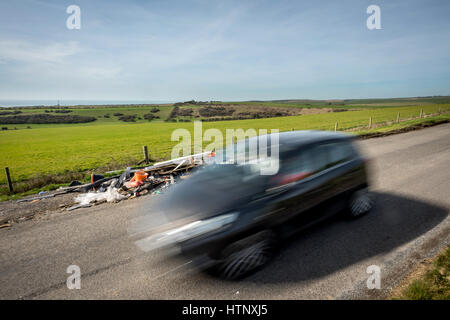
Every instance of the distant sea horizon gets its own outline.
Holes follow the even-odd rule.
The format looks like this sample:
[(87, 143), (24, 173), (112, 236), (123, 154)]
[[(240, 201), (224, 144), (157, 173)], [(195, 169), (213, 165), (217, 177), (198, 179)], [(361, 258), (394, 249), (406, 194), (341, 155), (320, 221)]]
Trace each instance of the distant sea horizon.
[(38, 106), (57, 106), (58, 104), (61, 106), (91, 105), (119, 105), (142, 104), (161, 104), (174, 103), (178, 101), (170, 100), (16, 100), (0, 99), (0, 107), (15, 107)]

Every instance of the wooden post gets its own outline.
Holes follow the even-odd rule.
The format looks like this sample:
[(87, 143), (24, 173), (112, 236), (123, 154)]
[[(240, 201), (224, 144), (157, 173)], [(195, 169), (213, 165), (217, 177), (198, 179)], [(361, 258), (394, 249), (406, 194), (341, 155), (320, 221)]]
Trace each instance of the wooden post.
[(5, 167), (5, 170), (7, 181), (8, 186), (10, 194), (14, 193), (13, 188), (12, 182), (10, 176), (9, 168), (7, 167)]
[(369, 124), (368, 128), (370, 129), (372, 125), (372, 116), (370, 116), (369, 120)]
[(397, 117), (397, 118), (396, 122), (399, 123), (400, 119), (400, 112), (398, 112)]
[(334, 131), (336, 132), (338, 128), (338, 122), (335, 123)]
[(423, 109), (421, 109), (420, 112), (420, 118), (424, 117), (423, 116)]
[(439, 107), (439, 114), (441, 114), (441, 107)]
[(148, 150), (147, 146), (143, 146), (143, 149), (145, 162), (147, 165), (149, 162)]

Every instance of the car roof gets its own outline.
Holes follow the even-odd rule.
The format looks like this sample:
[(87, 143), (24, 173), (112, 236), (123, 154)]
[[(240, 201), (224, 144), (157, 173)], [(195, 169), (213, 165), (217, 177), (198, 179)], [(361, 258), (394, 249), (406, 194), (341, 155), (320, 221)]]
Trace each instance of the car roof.
[[(298, 146), (330, 140), (335, 140), (350, 139), (354, 137), (352, 135), (346, 134), (339, 132), (328, 131), (312, 130), (301, 130), (297, 131), (292, 131), (280, 132), (278, 136), (279, 144), (285, 146)], [(260, 136), (251, 138), (249, 139), (256, 139), (258, 140), (262, 138), (266, 139), (265, 134)], [(274, 133), (270, 134), (267, 135), (271, 137)]]

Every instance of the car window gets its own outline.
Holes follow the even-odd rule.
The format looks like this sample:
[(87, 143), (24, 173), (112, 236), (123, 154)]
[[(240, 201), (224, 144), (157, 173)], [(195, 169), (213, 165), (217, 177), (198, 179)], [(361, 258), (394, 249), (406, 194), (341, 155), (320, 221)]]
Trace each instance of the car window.
[(271, 181), (277, 184), (284, 184), (300, 180), (314, 174), (322, 171), (335, 165), (349, 160), (355, 157), (355, 151), (350, 142), (344, 141), (337, 142), (320, 144), (299, 150), (293, 151), (290, 157), (282, 161), (281, 171), (279, 172), (282, 174)]
[(319, 172), (327, 168), (354, 158), (355, 152), (350, 142), (345, 141), (337, 142), (317, 145), (304, 149), (296, 151), (294, 155), (287, 160), (283, 162), (283, 166), (282, 171), (285, 173), (292, 173), (307, 172), (310, 174)]
[(304, 149), (293, 151), (293, 154), (287, 159), (282, 162), (281, 173), (286, 176), (287, 175), (292, 177), (297, 180), (315, 173), (322, 170), (326, 167), (327, 163), (327, 153), (326, 149), (322, 146), (315, 146)]
[(350, 142), (344, 141), (340, 142), (331, 143), (326, 145), (328, 149), (328, 162), (327, 167), (330, 167), (346, 161), (350, 160), (355, 157), (355, 152)]
[(311, 155), (311, 169), (314, 173), (319, 172), (327, 168), (328, 162), (328, 149), (327, 145), (317, 145), (310, 149)]

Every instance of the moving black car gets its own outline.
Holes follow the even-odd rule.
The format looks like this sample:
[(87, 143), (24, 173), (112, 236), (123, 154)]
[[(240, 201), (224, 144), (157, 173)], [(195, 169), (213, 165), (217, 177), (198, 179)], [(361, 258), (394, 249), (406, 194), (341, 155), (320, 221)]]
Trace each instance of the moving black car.
[(261, 170), (267, 163), (260, 161), (239, 162), (235, 156), (229, 158), (230, 148), (217, 153), (215, 163), (204, 166), (187, 179), (171, 187), (148, 212), (149, 220), (162, 219), (157, 227), (136, 243), (146, 251), (157, 248), (177, 248), (182, 256), (199, 263), (204, 262), (221, 276), (228, 279), (243, 277), (269, 260), (278, 241), (331, 216), (342, 212), (355, 219), (370, 210), (373, 202), (369, 194), (366, 161), (359, 153), (352, 136), (340, 133), (319, 131), (292, 131), (278, 134), (275, 144), (271, 135), (254, 137), (234, 145), (234, 150), (249, 151), (249, 146), (260, 145), (261, 139), (267, 139), (266, 148), (271, 159), (277, 160), (278, 170), (271, 174), (261, 174)]

